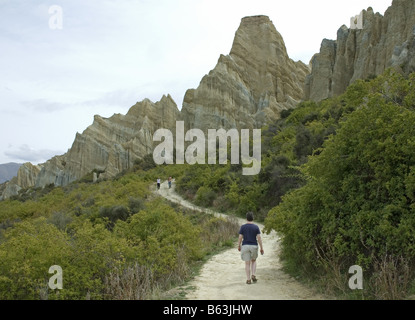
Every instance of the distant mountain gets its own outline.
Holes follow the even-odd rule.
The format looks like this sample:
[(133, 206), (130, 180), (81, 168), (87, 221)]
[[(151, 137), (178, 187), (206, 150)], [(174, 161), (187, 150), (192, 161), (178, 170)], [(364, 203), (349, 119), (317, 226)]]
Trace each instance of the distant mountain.
[(0, 164), (0, 183), (3, 183), (10, 180), (14, 177), (17, 176), (17, 173), (21, 165), (22, 164), (14, 163), (8, 163), (6, 164)]

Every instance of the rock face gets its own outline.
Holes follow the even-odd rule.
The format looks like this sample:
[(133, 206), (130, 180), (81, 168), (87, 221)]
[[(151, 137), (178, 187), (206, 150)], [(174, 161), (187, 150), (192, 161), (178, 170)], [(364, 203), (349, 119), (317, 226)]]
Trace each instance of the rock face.
[(117, 114), (107, 119), (96, 115), (93, 124), (81, 134), (77, 134), (73, 145), (65, 155), (57, 156), (38, 166), (26, 164), (19, 169), (18, 176), (0, 187), (3, 198), (7, 198), (24, 188), (35, 186), (40, 187), (52, 184), (63, 186), (92, 172), (99, 172), (105, 177), (112, 177), (133, 165), (134, 161), (152, 152), (153, 148), (153, 134), (158, 129), (164, 128), (175, 132), (176, 120), (185, 121), (185, 129), (230, 129), (249, 129), (258, 128), (279, 118), (282, 110), (294, 108), (302, 98), (318, 101), (344, 92), (348, 85), (357, 79), (362, 79), (382, 73), (389, 66), (399, 67), (405, 72), (415, 71), (415, 0), (394, 0), (392, 5), (383, 16), (369, 8), (363, 11), (363, 29), (357, 30), (342, 26), (338, 31), (336, 40), (323, 40), (320, 52), (311, 59), (312, 70), (302, 62), (295, 62), (288, 57), (283, 39), (267, 16), (245, 17), (236, 33), (232, 48), (228, 55), (221, 55), (214, 69), (202, 79), (198, 88), (186, 91), (181, 113), (170, 96), (165, 96), (157, 103), (145, 100), (134, 105), (126, 115)]
[(195, 128), (205, 130), (210, 129), (230, 128), (245, 129), (259, 128), (268, 122), (279, 118), (280, 112), (285, 109), (294, 108), (303, 96), (303, 82), (310, 70), (304, 63), (292, 61), (288, 56), (283, 39), (267, 16), (257, 16), (243, 18), (240, 27), (236, 33), (232, 49), (228, 56), (221, 55), (215, 68), (203, 78), (198, 89), (187, 90), (181, 113), (170, 96), (164, 96), (161, 101), (154, 103), (146, 99), (132, 107), (126, 115), (117, 114), (107, 119), (95, 115), (93, 124), (81, 134), (77, 134), (73, 144), (66, 154), (57, 156), (38, 166), (27, 164), (23, 165), (17, 178), (6, 186), (7, 192), (3, 192), (4, 199), (16, 193), (21, 189), (32, 186), (41, 187), (52, 183), (58, 186), (64, 186), (94, 171), (101, 173), (101, 177), (112, 177), (133, 165), (134, 161), (153, 151), (153, 134), (158, 129), (164, 128), (175, 132), (177, 120), (185, 121), (185, 129)]
[(386, 11), (384, 16), (378, 13), (374, 13), (372, 8), (363, 11), (363, 29), (350, 29), (344, 25), (337, 31), (337, 41), (324, 39), (321, 45), (320, 53), (316, 54), (311, 60), (312, 70), (311, 74), (307, 76), (305, 84), (305, 99), (319, 101), (343, 93), (349, 85), (358, 79), (364, 79), (381, 74), (389, 67), (399, 68), (407, 73), (415, 71), (415, 0), (394, 0), (391, 7)]
[(146, 99), (130, 108), (126, 115), (116, 114), (109, 118), (103, 118), (97, 115), (94, 118), (94, 123), (81, 134), (77, 134), (71, 149), (65, 155), (55, 157), (45, 163), (36, 178), (35, 186), (43, 186), (53, 183), (58, 186), (64, 186), (95, 170), (101, 173), (103, 177), (112, 177), (132, 166), (134, 161), (152, 152), (153, 146), (153, 134), (157, 129), (162, 128), (171, 130), (175, 128), (179, 112), (176, 104), (169, 94), (168, 96), (163, 96), (159, 102), (154, 103)]
[(41, 166), (33, 165), (30, 163), (26, 163), (20, 166), (17, 172), (17, 176), (13, 177), (10, 181), (4, 184), (3, 185), (2, 191), (0, 195), (0, 200), (6, 199), (12, 196), (17, 194), (22, 189), (30, 187), (35, 185), (37, 177), (41, 169)]
[(51, 184), (58, 186), (64, 186), (95, 170), (101, 173), (103, 177), (112, 177), (133, 165), (134, 161), (151, 152), (153, 148), (153, 134), (158, 128), (174, 129), (179, 115), (179, 111), (176, 104), (170, 96), (165, 96), (158, 102), (154, 103), (147, 99), (132, 106), (126, 115), (116, 114), (108, 119), (95, 115), (93, 124), (81, 134), (77, 134), (73, 144), (66, 154), (54, 157), (43, 164), (37, 166), (27, 163), (21, 166), (16, 177), (7, 183), (1, 197), (5, 199), (16, 194), (20, 189), (34, 186), (41, 187)]
[(199, 88), (188, 90), (185, 96), (181, 114), (187, 129), (196, 128), (206, 131), (207, 129), (230, 128), (259, 128), (270, 121), (278, 119), (281, 111), (290, 108), (294, 108), (303, 96), (303, 82), (310, 70), (304, 63), (292, 61), (288, 56), (283, 39), (267, 16), (263, 16), (245, 17), (236, 33), (230, 54), (226, 56), (221, 55), (215, 68), (201, 80)]

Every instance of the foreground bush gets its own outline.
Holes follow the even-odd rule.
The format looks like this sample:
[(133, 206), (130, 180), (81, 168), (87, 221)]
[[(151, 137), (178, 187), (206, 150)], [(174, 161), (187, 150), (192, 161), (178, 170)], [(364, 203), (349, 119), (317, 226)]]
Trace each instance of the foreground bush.
[(414, 97), (415, 75), (411, 75), (408, 80), (391, 72), (369, 83), (362, 82), (349, 89), (349, 93), (366, 91), (364, 102), (341, 123), (341, 128), (325, 144), (320, 154), (311, 157), (302, 170), (308, 182), (305, 186), (284, 196), (282, 203), (270, 211), (266, 222), (267, 230), (274, 229), (282, 235), (283, 256), (287, 264), (303, 274), (324, 280), (328, 286), (347, 293), (348, 268), (353, 265), (360, 265), (364, 271), (366, 287), (363, 296), (382, 299), (401, 298), (408, 294), (414, 278), (415, 246), (415, 136), (415, 101)]
[[(155, 297), (174, 283), (183, 283), (191, 274), (192, 266), (217, 246), (225, 246), (234, 240), (237, 233), (237, 226), (234, 222), (172, 208), (159, 198), (150, 201), (146, 201), (130, 198), (128, 209), (122, 205), (103, 207), (98, 213), (98, 217), (90, 214), (70, 215), (72, 210), (69, 206), (66, 213), (56, 212), (49, 217), (27, 218), (22, 221), (6, 222), (2, 226), (0, 242), (0, 300), (12, 300), (63, 299), (67, 300), (90, 299), (150, 299)], [(52, 274), (48, 273), (50, 266), (59, 265), (63, 272), (63, 290), (51, 290), (48, 284)], [(24, 207), (24, 203), (15, 203), (20, 207)], [(92, 201), (88, 201), (88, 206), (92, 205)], [(33, 202), (26, 202), (30, 207)], [(54, 197), (53, 193), (47, 197)], [(106, 200), (110, 203), (115, 200)]]

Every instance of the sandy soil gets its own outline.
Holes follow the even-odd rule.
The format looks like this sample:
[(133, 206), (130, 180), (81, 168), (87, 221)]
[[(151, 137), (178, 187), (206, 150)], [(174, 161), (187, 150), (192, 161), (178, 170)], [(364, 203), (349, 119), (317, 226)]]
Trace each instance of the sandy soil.
[[(259, 282), (248, 285), (246, 284), (245, 265), (241, 259), (236, 242), (234, 248), (227, 250), (212, 257), (202, 268), (200, 272), (186, 287), (186, 299), (191, 300), (320, 300), (325, 298), (305, 287), (282, 271), (282, 266), (279, 260), (279, 239), (277, 234), (274, 232), (270, 234), (262, 234), (265, 255), (259, 257), (257, 261), (257, 270), (256, 275)], [(160, 190), (156, 192), (165, 198), (171, 201), (192, 209), (209, 213), (223, 216), (223, 214), (211, 211), (197, 206), (185, 200), (174, 191), (175, 186), (174, 181), (170, 190), (166, 181), (161, 186)], [(239, 219), (240, 224), (246, 223), (245, 219)], [(257, 223), (262, 231), (263, 225)]]

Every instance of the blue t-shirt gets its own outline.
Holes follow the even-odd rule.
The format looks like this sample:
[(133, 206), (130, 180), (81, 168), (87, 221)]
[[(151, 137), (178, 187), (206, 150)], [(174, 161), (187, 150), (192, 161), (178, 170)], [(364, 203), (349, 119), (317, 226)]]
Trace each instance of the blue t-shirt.
[(259, 228), (257, 225), (248, 223), (246, 224), (241, 226), (239, 233), (243, 236), (243, 240), (242, 245), (258, 245), (257, 239), (257, 235), (261, 233)]

